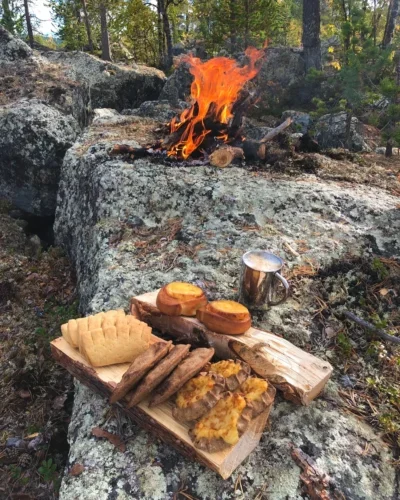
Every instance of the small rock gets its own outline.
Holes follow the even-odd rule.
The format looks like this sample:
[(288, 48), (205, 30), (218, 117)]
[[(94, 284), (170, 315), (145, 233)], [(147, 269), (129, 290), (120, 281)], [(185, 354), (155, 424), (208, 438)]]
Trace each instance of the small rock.
[(144, 225), (144, 220), (137, 216), (131, 216), (125, 220), (126, 224), (130, 226), (131, 227), (140, 227)]
[(339, 378), (340, 385), (341, 383), (342, 387), (346, 387), (345, 388), (353, 387), (355, 386), (355, 382), (354, 378), (347, 375), (344, 375)]
[(22, 439), (19, 437), (10, 437), (12, 438), (8, 438), (6, 442), (6, 447), (16, 447), (16, 444)]

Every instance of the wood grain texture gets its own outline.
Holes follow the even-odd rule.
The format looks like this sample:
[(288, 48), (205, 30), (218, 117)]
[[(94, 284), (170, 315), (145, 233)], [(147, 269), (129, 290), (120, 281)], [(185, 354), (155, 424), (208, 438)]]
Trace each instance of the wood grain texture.
[[(226, 480), (232, 473), (253, 450), (258, 444), (267, 422), (272, 405), (250, 423), (249, 427), (236, 445), (218, 453), (209, 453), (196, 449), (193, 445), (188, 433), (189, 427), (176, 421), (172, 415), (172, 404), (168, 402), (153, 408), (148, 408), (148, 401), (146, 400), (138, 405), (128, 409), (123, 401), (117, 404), (130, 418), (165, 442), (172, 446), (185, 456), (199, 462), (217, 472)], [(70, 345), (61, 337), (51, 342), (51, 349), (54, 359), (82, 383), (97, 393), (108, 398), (116, 384), (121, 380), (123, 374), (129, 367), (129, 363), (96, 368), (91, 367), (78, 351)], [(271, 385), (269, 392), (272, 402), (275, 395), (275, 390)], [(152, 342), (160, 339), (154, 336)]]
[(284, 397), (298, 404), (307, 405), (320, 394), (331, 375), (333, 370), (329, 363), (314, 356), (295, 346), (286, 340), (271, 333), (251, 327), (248, 331), (241, 335), (230, 336), (213, 332), (209, 330), (195, 318), (183, 317), (175, 317), (163, 315), (156, 307), (157, 290), (143, 295), (132, 298), (131, 305), (131, 313), (157, 330), (172, 337), (177, 341), (189, 343), (196, 345), (210, 346), (215, 349), (217, 357), (224, 359), (239, 357), (249, 363), (255, 373), (265, 378), (277, 388), (283, 392)]

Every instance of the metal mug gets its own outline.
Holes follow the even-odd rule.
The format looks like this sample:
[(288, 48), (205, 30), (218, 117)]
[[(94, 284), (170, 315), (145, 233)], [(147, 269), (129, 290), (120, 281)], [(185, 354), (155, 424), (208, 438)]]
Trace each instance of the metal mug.
[[(250, 306), (258, 306), (266, 303), (272, 306), (277, 305), (283, 302), (288, 298), (289, 292), (289, 285), (285, 278), (280, 274), (280, 272), (284, 264), (283, 260), (279, 257), (271, 253), (260, 250), (246, 252), (242, 257), (242, 268), (240, 282), (239, 301), (244, 304)], [(281, 298), (277, 298), (277, 289), (280, 283), (284, 288), (284, 293)]]

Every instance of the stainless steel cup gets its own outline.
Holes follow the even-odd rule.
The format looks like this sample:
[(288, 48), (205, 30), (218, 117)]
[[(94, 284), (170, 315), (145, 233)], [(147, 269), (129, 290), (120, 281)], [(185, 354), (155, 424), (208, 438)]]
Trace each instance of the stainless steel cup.
[[(284, 279), (280, 272), (284, 264), (283, 260), (279, 257), (271, 253), (260, 250), (246, 252), (242, 258), (242, 266), (240, 282), (239, 301), (248, 306), (258, 306), (265, 303), (271, 306), (280, 304), (288, 298), (289, 292), (289, 285), (285, 278)], [(283, 287), (282, 293), (279, 293), (278, 288), (282, 288)]]

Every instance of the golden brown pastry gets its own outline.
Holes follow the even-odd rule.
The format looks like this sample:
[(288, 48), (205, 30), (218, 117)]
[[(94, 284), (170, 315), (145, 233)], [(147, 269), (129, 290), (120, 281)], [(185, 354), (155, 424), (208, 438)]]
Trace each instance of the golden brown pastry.
[(174, 394), (191, 378), (202, 370), (203, 368), (213, 356), (215, 352), (213, 348), (198, 348), (189, 353), (189, 354), (178, 366), (172, 373), (155, 391), (149, 403), (149, 407), (155, 406), (165, 401)]
[(205, 414), (218, 402), (226, 388), (224, 378), (216, 373), (202, 373), (196, 377), (191, 379), (178, 391), (176, 399), (176, 405), (173, 409), (172, 413), (175, 419), (181, 422), (184, 422), (196, 420)]
[(221, 300), (208, 303), (207, 305), (197, 310), (196, 316), (198, 320), (202, 322), (209, 329), (217, 333), (232, 335), (242, 334), (250, 328), (251, 324), (251, 317), (247, 308), (238, 302), (227, 300)]
[(217, 373), (225, 378), (227, 390), (233, 391), (239, 387), (250, 375), (251, 370), (250, 366), (246, 363), (240, 360), (223, 360), (216, 363), (211, 364), (209, 371)]
[(245, 398), (249, 406), (252, 410), (252, 419), (258, 415), (263, 412), (266, 408), (272, 404), (273, 400), (273, 394), (270, 394), (268, 390), (269, 386), (267, 381), (264, 379), (256, 377), (250, 377), (246, 379), (236, 391), (237, 393), (242, 394)]
[(241, 394), (227, 392), (210, 411), (199, 420), (189, 432), (190, 437), (193, 441), (195, 446), (210, 453), (217, 452), (237, 443), (247, 428), (251, 420), (252, 410), (248, 406), (245, 398)]
[(158, 294), (156, 302), (158, 309), (163, 313), (170, 316), (195, 316), (197, 309), (207, 304), (207, 299), (202, 289), (192, 284), (181, 282), (172, 282), (161, 289)]

